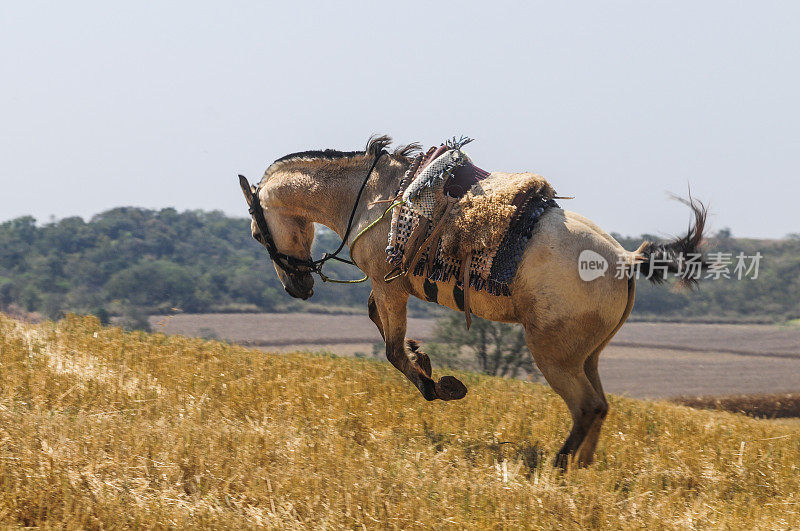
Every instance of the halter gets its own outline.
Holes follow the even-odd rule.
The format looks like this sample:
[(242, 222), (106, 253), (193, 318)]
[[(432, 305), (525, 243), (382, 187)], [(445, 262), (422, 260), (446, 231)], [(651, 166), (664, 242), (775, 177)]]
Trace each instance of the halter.
[[(332, 253), (326, 253), (318, 260), (298, 258), (279, 251), (269, 230), (259, 196), (261, 185), (257, 187), (254, 194), (245, 176), (239, 175), (240, 185), (244, 193), (249, 206), (249, 212), (258, 227), (262, 239), (261, 243), (265, 246), (271, 260), (277, 264), (289, 274), (317, 273), (324, 282), (338, 282), (343, 283), (362, 282), (368, 279), (366, 275), (363, 279), (352, 281), (342, 281), (329, 278), (322, 271), (323, 264), (331, 259), (352, 265), (357, 265), (351, 260), (337, 256), (343, 249), (350, 235), (355, 215), (362, 196), (370, 177), (381, 157), (388, 152), (383, 148), (375, 157), (359, 190), (350, 214), (346, 230), (339, 247)], [(357, 235), (356, 239), (362, 235), (363, 231)]]

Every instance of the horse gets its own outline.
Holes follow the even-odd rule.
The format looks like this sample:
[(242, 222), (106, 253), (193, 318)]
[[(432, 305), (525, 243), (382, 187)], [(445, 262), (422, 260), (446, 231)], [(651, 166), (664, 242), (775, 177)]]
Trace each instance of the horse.
[[(598, 371), (598, 357), (627, 319), (634, 305), (636, 281), (635, 266), (652, 281), (660, 284), (670, 273), (681, 274), (683, 255), (697, 253), (702, 241), (707, 212), (703, 204), (690, 198), (684, 202), (692, 208), (694, 220), (685, 236), (663, 243), (644, 242), (636, 251), (628, 251), (588, 218), (558, 207), (548, 208), (538, 221), (511, 283), (511, 296), (498, 296), (482, 291), (471, 292), (471, 312), (487, 320), (521, 324), (534, 361), (551, 388), (565, 401), (574, 424), (556, 457), (554, 465), (565, 468), (573, 462), (580, 466), (591, 464), (602, 426), (609, 409)], [(384, 340), (386, 357), (419, 391), (426, 400), (456, 400), (465, 397), (468, 388), (452, 375), (433, 380), (430, 358), (412, 341), (406, 342), (407, 305), (410, 295), (427, 301), (422, 277), (411, 275), (391, 282), (385, 279), (391, 268), (384, 255), (391, 221), (384, 213), (420, 145), (410, 144), (388, 151), (392, 139), (372, 136), (363, 151), (344, 152), (335, 150), (305, 151), (283, 156), (270, 165), (256, 188), (242, 178), (240, 182), (252, 214), (251, 235), (268, 249), (279, 279), (290, 296), (304, 300), (313, 296), (314, 274), (320, 262), (310, 259), (315, 223), (329, 227), (348, 246), (351, 259), (369, 279), (372, 289), (368, 301), (368, 313)], [(578, 264), (583, 252), (609, 264), (621, 264), (627, 275), (604, 274), (590, 281), (581, 279)], [(439, 287), (436, 303), (459, 311), (460, 307), (453, 293), (457, 279)], [(664, 265), (655, 275), (651, 269), (654, 257), (661, 259)]]

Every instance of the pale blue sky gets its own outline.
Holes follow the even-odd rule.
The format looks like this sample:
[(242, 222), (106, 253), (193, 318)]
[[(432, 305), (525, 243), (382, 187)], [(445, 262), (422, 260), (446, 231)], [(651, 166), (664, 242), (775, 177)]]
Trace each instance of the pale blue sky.
[(273, 159), (292, 151), (314, 148), (360, 149), (371, 132), (389, 133), (402, 143), (417, 140), (429, 145), (463, 133), (476, 139), (467, 152), (484, 169), (535, 170), (549, 178), (560, 194), (577, 196), (563, 205), (594, 220), (610, 232), (667, 234), (681, 231), (689, 220), (686, 207), (668, 200), (664, 191), (684, 193), (689, 182), (696, 196), (711, 203), (713, 228), (731, 227), (735, 235), (777, 237), (800, 230), (800, 4), (789, 2), (470, 2), (445, 3), (247, 2), (15, 2), (0, 6), (0, 221), (30, 213), (45, 222), (50, 216), (91, 215), (119, 205), (213, 209), (240, 216), (247, 215), (235, 176), (241, 172), (256, 180)]

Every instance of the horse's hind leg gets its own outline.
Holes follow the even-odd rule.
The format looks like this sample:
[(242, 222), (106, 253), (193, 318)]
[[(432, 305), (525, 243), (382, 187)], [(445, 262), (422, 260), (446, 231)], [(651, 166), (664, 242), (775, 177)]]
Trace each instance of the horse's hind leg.
[(539, 368), (553, 390), (563, 398), (570, 412), (573, 422), (570, 433), (556, 457), (555, 465), (566, 469), (571, 458), (575, 457), (579, 465), (589, 464), (589, 460), (584, 452), (578, 453), (599, 418), (604, 418), (609, 410), (603, 394), (595, 389), (584, 370), (584, 361), (587, 356), (564, 345), (550, 340), (543, 334), (535, 335), (528, 330), (527, 337), (529, 347)]
[(632, 310), (635, 297), (635, 283), (631, 276), (627, 283), (627, 303), (619, 322), (612, 332), (607, 337), (586, 359), (584, 363), (584, 372), (595, 390), (605, 402), (605, 408), (604, 413), (595, 419), (578, 451), (577, 457), (578, 461), (588, 464), (592, 462), (598, 441), (601, 429), (608, 412), (608, 404), (603, 389), (598, 370), (598, 364), (600, 355), (604, 349), (626, 321)]
[(577, 453), (577, 458), (578, 462), (589, 465), (592, 462), (599, 438), (601, 430), (609, 409), (608, 404), (602, 386), (598, 370), (598, 364), (600, 353), (607, 344), (604, 343), (593, 352), (584, 362), (584, 372), (595, 390), (602, 400), (604, 404), (600, 415), (597, 416), (588, 430), (583, 442), (580, 446)]

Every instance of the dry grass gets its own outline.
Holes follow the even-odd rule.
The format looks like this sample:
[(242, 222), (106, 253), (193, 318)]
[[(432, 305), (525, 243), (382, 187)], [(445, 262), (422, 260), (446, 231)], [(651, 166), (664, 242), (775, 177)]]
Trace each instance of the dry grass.
[(800, 526), (800, 438), (796, 425), (757, 420), (725, 412), (699, 411), (677, 405), (611, 397), (612, 407), (594, 466), (559, 476), (548, 464), (562, 440), (569, 423), (564, 404), (543, 385), (462, 374), (471, 392), (458, 403), (427, 403), (389, 364), (300, 354), (280, 356), (214, 342), (101, 328), (94, 319), (71, 317), (57, 324), (24, 325), (0, 315), (0, 524), (54, 527), (240, 527), (307, 528), (486, 528), (784, 528)]

